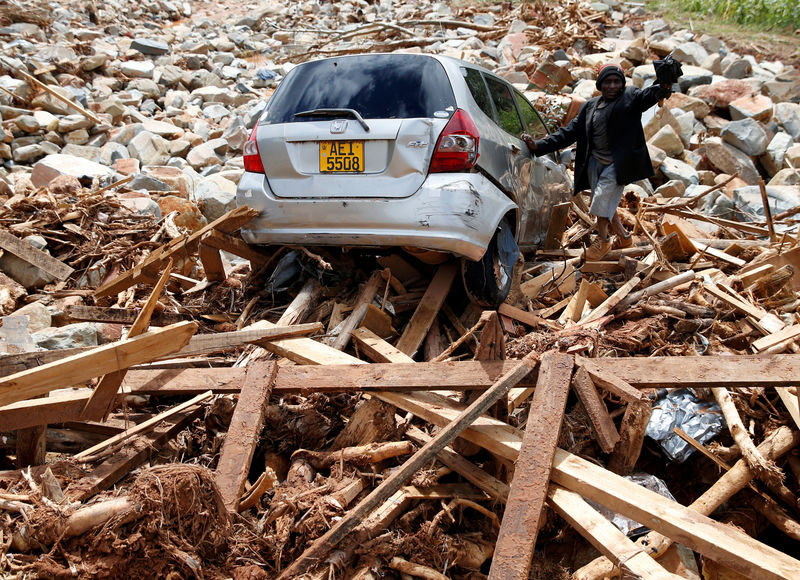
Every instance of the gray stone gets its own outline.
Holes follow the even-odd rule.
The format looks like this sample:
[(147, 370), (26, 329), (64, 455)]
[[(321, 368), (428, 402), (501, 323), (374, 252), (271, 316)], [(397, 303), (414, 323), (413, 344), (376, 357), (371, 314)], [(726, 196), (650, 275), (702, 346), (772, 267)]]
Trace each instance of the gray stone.
[(120, 72), (125, 75), (132, 78), (152, 78), (155, 66), (153, 62), (149, 61), (125, 61), (120, 64)]
[(737, 172), (742, 180), (749, 185), (754, 185), (758, 184), (760, 176), (752, 161), (748, 155), (737, 148), (730, 145), (724, 142), (718, 137), (710, 137), (704, 141), (702, 148), (710, 164), (719, 171), (731, 175)]
[(109, 178), (117, 176), (116, 172), (105, 166), (73, 155), (59, 154), (49, 154), (34, 165), (31, 177), (31, 181), (35, 187), (45, 186), (55, 177), (59, 175), (71, 175), (86, 183), (90, 183), (93, 178)]
[(152, 78), (137, 78), (132, 80), (127, 84), (126, 89), (132, 93), (136, 90), (147, 98), (156, 99), (161, 97), (161, 88)]
[(164, 165), (169, 158), (169, 144), (164, 138), (147, 131), (143, 130), (129, 141), (128, 148), (131, 157), (138, 159), (144, 165)]
[(95, 71), (105, 65), (108, 59), (107, 55), (100, 53), (102, 54), (94, 54), (83, 58), (80, 65), (82, 69), (87, 72)]
[(18, 129), (26, 133), (34, 133), (40, 130), (40, 126), (36, 118), (32, 115), (21, 115), (14, 120), (14, 124), (16, 125)]
[(142, 124), (144, 130), (168, 139), (173, 139), (181, 137), (184, 133), (182, 129), (169, 122), (147, 119)]
[(234, 151), (241, 151), (241, 150), (249, 136), (249, 132), (246, 127), (243, 119), (239, 116), (235, 116), (228, 125), (223, 132), (222, 138), (226, 140), (230, 147)]
[[(765, 215), (760, 186), (749, 186), (733, 189), (733, 200), (736, 206), (741, 212), (739, 218), (743, 221), (750, 221), (754, 215), (765, 219)], [(794, 185), (774, 185), (766, 187), (768, 202), (772, 215), (786, 211), (800, 205), (800, 186)]]
[(686, 42), (678, 45), (672, 54), (679, 62), (696, 66), (702, 66), (705, 60), (709, 55), (706, 49), (700, 44), (696, 42)]
[(686, 189), (686, 183), (680, 180), (670, 180), (657, 188), (654, 193), (663, 197), (681, 197), (684, 193)]
[(143, 195), (136, 191), (119, 196), (119, 201), (121, 205), (136, 215), (149, 215), (160, 220), (162, 216), (161, 210), (157, 202), (149, 197), (149, 195)]
[(711, 71), (695, 66), (688, 65), (682, 66), (683, 74), (679, 79), (678, 82), (682, 92), (686, 93), (691, 88), (695, 86), (712, 84), (713, 74)]
[(67, 143), (60, 152), (65, 155), (70, 155), (88, 160), (97, 163), (102, 163), (101, 148), (71, 143)]
[(692, 166), (678, 159), (667, 157), (659, 167), (662, 174), (669, 180), (675, 180), (680, 181), (686, 185), (699, 184), (700, 180), (698, 173)]
[[(43, 270), (9, 252), (4, 252), (0, 257), (0, 273), (1, 271), (27, 289), (39, 288), (55, 280), (54, 277)], [(46, 245), (46, 241), (40, 236), (26, 236), (23, 240), (37, 249), (45, 251)]]
[(224, 155), (228, 147), (227, 142), (223, 139), (214, 139), (201, 144), (191, 149), (186, 157), (186, 161), (195, 169), (201, 169), (213, 165), (219, 165), (222, 161), (220, 155)]
[(224, 106), (220, 104), (211, 104), (203, 108), (203, 115), (216, 123), (218, 123), (224, 118), (230, 115), (230, 111)]
[(167, 183), (147, 175), (141, 174), (136, 174), (126, 187), (132, 190), (161, 191), (170, 191), (171, 187)]
[(118, 159), (123, 159), (130, 158), (130, 154), (128, 148), (123, 144), (111, 141), (105, 144), (99, 149), (100, 153), (100, 157), (99, 162), (110, 167)]
[(92, 126), (95, 123), (83, 115), (76, 114), (68, 115), (59, 119), (57, 130), (61, 133), (66, 133), (81, 129), (86, 129)]
[(70, 324), (60, 327), (53, 327), (45, 329), (32, 333), (32, 337), (37, 346), (49, 350), (55, 350), (84, 347), (98, 346), (98, 334), (96, 324), (92, 322), (82, 322), (80, 323)]
[(786, 132), (790, 134), (795, 141), (800, 141), (800, 105), (792, 103), (781, 102), (776, 104), (775, 109), (775, 117)]
[(138, 51), (143, 54), (156, 56), (169, 54), (170, 50), (169, 46), (164, 42), (147, 38), (137, 37), (131, 42), (130, 47), (131, 48)]
[(649, 141), (650, 143), (664, 151), (670, 156), (677, 156), (683, 151), (684, 147), (683, 143), (680, 137), (670, 125), (664, 125)]
[(80, 129), (67, 133), (64, 137), (64, 142), (79, 145), (85, 145), (89, 140), (89, 136), (88, 132), (84, 129)]
[(723, 140), (751, 156), (757, 156), (763, 154), (766, 150), (768, 139), (767, 133), (761, 124), (751, 118), (747, 118), (742, 120), (732, 121), (721, 131), (721, 136)]
[(236, 184), (232, 181), (219, 174), (217, 174), (201, 179), (190, 198), (198, 204), (204, 216), (210, 222), (220, 217), (230, 210), (235, 208)]
[(52, 317), (48, 308), (39, 301), (35, 301), (20, 308), (13, 312), (15, 316), (23, 315), (28, 317), (27, 331), (31, 333), (39, 331), (51, 327), (52, 323)]
[(737, 79), (743, 79), (750, 74), (752, 67), (748, 61), (744, 59), (735, 59), (726, 66), (724, 65), (723, 74), (726, 78)]
[(775, 174), (769, 182), (769, 185), (800, 185), (800, 171), (789, 168), (785, 168), (775, 173)]
[(31, 161), (45, 155), (45, 151), (39, 143), (16, 147), (12, 146), (12, 156), (14, 161), (18, 163), (23, 163)]

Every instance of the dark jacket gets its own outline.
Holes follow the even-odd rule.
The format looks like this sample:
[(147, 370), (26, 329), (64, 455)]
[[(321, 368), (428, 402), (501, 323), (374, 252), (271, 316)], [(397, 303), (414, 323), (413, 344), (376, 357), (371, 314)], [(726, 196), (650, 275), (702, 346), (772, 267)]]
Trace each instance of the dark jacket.
[[(657, 103), (659, 99), (668, 97), (672, 92), (657, 85), (653, 85), (645, 89), (629, 87), (612, 103), (608, 121), (608, 136), (618, 182), (623, 185), (651, 177), (654, 173), (649, 155), (641, 122), (642, 113)], [(536, 142), (536, 149), (532, 152), (537, 156), (553, 152), (577, 142), (574, 183), (576, 193), (590, 188), (587, 168), (590, 157), (591, 137), (589, 133), (591, 116), (602, 97), (595, 97), (585, 103), (575, 118), (565, 127), (545, 138)]]

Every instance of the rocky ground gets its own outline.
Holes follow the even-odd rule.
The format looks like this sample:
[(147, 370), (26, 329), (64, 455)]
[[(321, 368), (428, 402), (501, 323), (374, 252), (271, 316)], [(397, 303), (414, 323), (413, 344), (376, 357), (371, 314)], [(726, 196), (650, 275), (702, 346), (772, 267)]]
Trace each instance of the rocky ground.
[[(593, 94), (596, 69), (609, 61), (621, 64), (638, 87), (654, 80), (653, 60), (671, 53), (685, 65), (675, 94), (643, 119), (656, 177), (627, 187), (625, 218), (643, 252), (581, 267), (603, 297), (588, 300), (595, 307), (643, 268), (657, 267), (663, 279), (692, 267), (745, 293), (752, 306), (790, 328), (798, 322), (798, 287), (781, 256), (796, 243), (800, 185), (800, 71), (792, 64), (739, 53), (719, 38), (674, 28), (637, 5), (614, 2), (560, 3), (308, 2), (53, 2), (46, 11), (37, 3), (0, 1), (0, 316), (27, 314), (27, 334), (11, 336), (9, 323), (0, 327), (7, 352), (111, 345), (124, 335), (121, 323), (76, 320), (66, 313), (76, 306), (142, 308), (152, 287), (140, 283), (99, 299), (93, 292), (139, 264), (164, 245), (199, 231), (235, 208), (235, 184), (242, 172), (242, 147), (273, 89), (294, 64), (315, 57), (366, 51), (431, 51), (474, 61), (508, 78), (535, 102), (554, 129)], [(375, 485), (384, 475), (346, 464), (310, 469), (291, 453), (346, 446), (337, 436), (362, 399), (354, 394), (273, 397), (257, 458), (276, 474), (276, 486), (233, 520), (221, 509), (207, 469), (214, 469), (233, 408), (233, 397), (219, 396), (153, 465), (124, 480), (121, 495), (153, 516), (123, 522), (65, 541), (42, 532), (77, 506), (52, 506), (39, 471), (31, 477), (13, 469), (10, 449), (0, 476), (1, 500), (31, 502), (38, 510), (27, 519), (37, 541), (10, 546), (27, 512), (3, 505), (0, 570), (6, 575), (53, 577), (79, 576), (275, 577), (343, 513), (343, 489), (357, 481)], [(665, 302), (635, 302), (604, 329), (568, 328), (582, 316), (564, 312), (576, 292), (576, 267), (590, 231), (579, 206), (567, 218), (560, 254), (528, 255), (510, 303), (540, 322), (505, 322), (509, 359), (555, 346), (593, 356), (748, 354), (759, 329), (735, 311), (688, 282)], [(196, 320), (203, 334), (239, 330), (256, 321), (326, 321), (331, 334), (358, 295), (358, 285), (376, 265), (371, 259), (315, 248), (291, 255), (281, 249), (262, 264), (223, 254), (223, 280), (209, 285), (200, 259), (185, 260), (156, 310)], [(491, 503), (454, 505), (428, 501), (406, 511), (391, 531), (328, 561), (317, 576), (401, 577), (395, 555), (457, 578), (484, 578), (502, 508)], [(567, 577), (598, 553), (551, 513), (535, 560), (540, 577)], [(466, 350), (444, 351), (480, 319), (455, 289), (446, 312), (415, 357), (419, 361), (473, 355)], [(96, 424), (92, 435), (74, 426), (48, 433), (48, 459), (62, 487), (87, 477), (87, 467), (69, 456), (109, 435)], [(418, 272), (393, 271), (391, 326), (400, 333), (423, 296), (433, 270), (412, 260)], [(652, 447), (637, 466), (664, 477), (676, 497), (687, 505), (714, 474), (667, 462)], [(776, 398), (755, 390), (737, 402), (758, 439), (792, 421)], [(579, 404), (568, 413), (560, 446), (604, 462)], [(725, 518), (791, 554), (798, 543), (767, 529), (762, 516), (733, 503)], [(151, 414), (174, 403), (174, 399), (131, 397), (103, 428), (125, 424), (139, 411)], [(68, 272), (19, 258), (6, 235), (57, 257)], [(253, 347), (240, 347), (199, 362), (208, 366), (245, 365), (256, 358)], [(416, 474), (417, 487), (449, 481), (447, 469), (435, 466)], [(309, 277), (321, 282), (303, 313), (289, 316)], [(478, 455), (488, 469), (500, 477), (510, 466)], [(791, 340), (765, 346), (766, 353), (798, 348)], [(393, 421), (384, 438), (400, 438), (405, 427)], [(522, 427), (528, 409), (520, 408), (507, 421)], [(769, 280), (746, 273), (770, 262)], [(726, 438), (719, 454), (735, 461), (736, 451)], [(453, 518), (477, 504), (484, 517)], [(674, 228), (700, 242), (677, 243)], [(760, 181), (774, 222), (768, 226)], [(715, 240), (728, 250), (711, 255)]]

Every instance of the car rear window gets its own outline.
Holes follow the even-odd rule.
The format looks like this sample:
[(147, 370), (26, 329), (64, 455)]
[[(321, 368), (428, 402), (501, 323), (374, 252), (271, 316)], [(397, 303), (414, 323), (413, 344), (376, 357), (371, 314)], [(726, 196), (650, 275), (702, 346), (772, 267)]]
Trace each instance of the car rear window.
[(366, 119), (446, 117), (455, 112), (455, 98), (444, 68), (436, 59), (414, 55), (396, 55), (366, 55), (327, 59), (303, 64), (290, 71), (269, 103), (263, 121), (267, 123), (304, 122), (324, 118), (312, 116), (295, 117), (295, 114), (318, 109), (353, 109)]

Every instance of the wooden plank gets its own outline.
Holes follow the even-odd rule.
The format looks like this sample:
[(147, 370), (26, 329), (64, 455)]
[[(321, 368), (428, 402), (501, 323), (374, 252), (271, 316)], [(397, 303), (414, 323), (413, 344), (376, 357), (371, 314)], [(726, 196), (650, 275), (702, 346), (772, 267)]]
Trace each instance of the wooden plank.
[(80, 347), (75, 348), (30, 352), (14, 354), (0, 354), (0, 377), (4, 377), (16, 373), (41, 366), (44, 364), (60, 360), (73, 355), (89, 351), (95, 347)]
[(14, 255), (29, 264), (37, 268), (59, 280), (66, 280), (74, 271), (72, 268), (26, 241), (16, 237), (4, 230), (0, 230), (0, 248)]
[(205, 234), (215, 229), (227, 233), (231, 233), (258, 216), (258, 211), (245, 206), (241, 206), (230, 211), (216, 220), (187, 237), (177, 238), (153, 252), (138, 265), (132, 269), (123, 273), (100, 287), (93, 293), (97, 297), (113, 295), (139, 282), (140, 278), (154, 277), (153, 271), (160, 272), (163, 268), (163, 264), (167, 259), (174, 258), (176, 270), (197, 251), (200, 241)]
[(46, 425), (39, 424), (34, 426), (18, 430), (16, 442), (16, 465), (18, 469), (23, 469), (26, 467), (45, 464), (46, 454)]
[(522, 283), (519, 288), (525, 296), (531, 299), (536, 298), (545, 286), (554, 288), (563, 282), (568, 277), (574, 275), (575, 270), (575, 266), (582, 258), (578, 257), (576, 258), (571, 258), (562, 263), (557, 265), (554, 269), (550, 270)]
[(35, 426), (79, 420), (83, 408), (91, 393), (90, 391), (76, 392), (53, 394), (45, 398), (36, 398), (25, 401), (21, 401), (0, 407), (0, 425), (3, 431), (10, 431)]
[(746, 301), (737, 298), (724, 291), (713, 283), (704, 283), (703, 288), (715, 297), (747, 315), (752, 316), (757, 320), (766, 315), (766, 311), (761, 308)]
[(693, 239), (692, 238), (692, 243), (696, 251), (705, 253), (706, 255), (724, 262), (735, 266), (739, 268), (743, 267), (747, 262), (739, 258), (735, 257), (709, 245), (701, 243)]
[[(752, 578), (788, 579), (795, 578), (800, 562), (789, 556), (748, 536), (742, 532), (713, 520), (611, 472), (557, 448), (551, 474), (553, 482), (647, 526), (700, 553)], [(502, 422), (483, 415), (459, 435), (510, 461), (516, 460), (522, 439), (520, 431)], [(462, 406), (455, 402), (429, 393), (379, 393), (379, 397), (436, 425), (443, 426), (457, 416)]]
[(194, 335), (183, 349), (164, 358), (175, 358), (220, 352), (247, 344), (260, 344), (267, 341), (300, 336), (324, 331), (324, 325), (319, 322), (284, 326), (277, 326), (252, 330), (246, 330), (206, 334)]
[(800, 246), (799, 246), (772, 257), (744, 267), (738, 274), (741, 275), (747, 274), (757, 268), (767, 265), (772, 265), (776, 270), (786, 265), (791, 265), (795, 272), (786, 286), (791, 290), (796, 291), (800, 290)]
[(548, 492), (549, 503), (561, 516), (600, 552), (628, 573), (644, 580), (678, 580), (682, 577), (668, 572), (655, 561), (644, 549), (633, 542), (615, 526), (586, 502), (581, 496), (562, 487), (553, 485)]
[(252, 246), (239, 238), (230, 235), (217, 230), (211, 230), (202, 236), (200, 245), (225, 251), (243, 258), (250, 261), (254, 267), (261, 267), (269, 263), (275, 254), (271, 255), (259, 250), (257, 246)]
[(32, 369), (20, 372), (0, 379), (0, 406), (46, 393), (56, 388), (76, 385), (94, 377), (116, 371), (149, 361), (179, 349), (186, 344), (197, 328), (197, 324), (192, 322), (182, 322), (132, 338), (101, 346), (84, 353), (79, 354)]
[(548, 228), (543, 245), (543, 250), (551, 250), (561, 247), (561, 240), (565, 230), (565, 226), (569, 211), (571, 207), (571, 202), (562, 202), (553, 206), (551, 210)]
[(641, 282), (641, 277), (635, 276), (624, 284), (607, 299), (601, 304), (580, 320), (581, 323), (587, 323), (595, 321), (609, 313)]
[(584, 278), (582, 278), (577, 292), (573, 295), (559, 319), (559, 321), (563, 321), (569, 323), (579, 320), (582, 316), (586, 303), (590, 283)]
[(580, 366), (575, 372), (572, 383), (574, 389), (584, 407), (594, 430), (598, 444), (604, 453), (610, 453), (618, 442), (620, 437), (615, 425), (609, 414), (605, 404), (600, 397), (590, 376), (584, 367)]
[[(68, 305), (65, 309), (65, 317), (74, 321), (88, 321), (123, 324), (124, 325), (130, 325), (135, 321), (140, 311), (137, 309), (107, 308), (79, 305)], [(191, 318), (190, 316), (176, 313), (166, 312), (154, 312), (151, 316), (150, 323), (155, 326), (164, 326), (187, 320)]]
[(387, 478), (354, 508), (350, 510), (322, 536), (316, 540), (279, 576), (279, 580), (286, 580), (297, 578), (320, 560), (370, 512), (398, 490), (416, 471), (428, 462), (473, 422), (486, 411), (515, 384), (530, 372), (538, 362), (539, 354), (534, 352), (519, 361), (516, 366), (497, 381), (453, 420), (443, 427), (435, 436), (404, 463), (393, 471)]
[(74, 501), (84, 501), (99, 492), (110, 487), (128, 474), (131, 470), (147, 461), (154, 454), (167, 442), (188, 426), (202, 414), (202, 408), (198, 407), (194, 409), (188, 409), (157, 426), (150, 432), (136, 438), (125, 447), (93, 470), (91, 474), (70, 484), (64, 494)]
[(381, 363), (414, 363), (413, 359), (373, 333), (372, 331), (364, 327), (353, 330), (352, 338), (358, 350), (362, 352), (373, 361)]
[(489, 580), (527, 580), (549, 483), (550, 471), (558, 440), (574, 364), (573, 356), (548, 351), (542, 356), (537, 383), (521, 447), (517, 459), (510, 493), (498, 535), (489, 576)]
[(787, 327), (755, 340), (751, 344), (753, 351), (757, 353), (762, 352), (783, 342), (795, 339), (800, 335), (800, 324), (796, 324)]
[(799, 399), (800, 395), (796, 396), (790, 393), (788, 387), (776, 387), (775, 389), (794, 421), (796, 427), (800, 428), (800, 403)]
[(646, 428), (652, 413), (652, 407), (649, 400), (629, 402), (626, 409), (619, 431), (620, 437), (616, 447), (609, 460), (608, 467), (611, 471), (623, 475), (627, 475), (631, 473), (640, 455), (644, 440)]
[[(87, 420), (99, 420), (105, 417), (124, 378), (125, 370), (120, 370), (103, 376), (100, 380), (92, 395), (83, 410), (82, 417)], [(144, 306), (132, 325), (128, 332), (127, 338), (133, 338), (143, 333), (149, 325), (151, 316), (157, 306), (160, 295), (167, 283), (173, 264), (172, 260), (168, 260), (160, 278), (152, 290)]]
[(274, 362), (256, 361), (248, 367), (244, 383), (225, 438), (214, 477), (226, 508), (233, 513), (237, 512), (253, 456), (263, 424), (265, 411), (278, 368)]
[(226, 279), (226, 274), (222, 258), (219, 249), (209, 246), (201, 242), (198, 249), (199, 256), (205, 275), (205, 279), (210, 282), (218, 282)]
[(338, 327), (339, 334), (333, 340), (330, 344), (335, 350), (344, 350), (348, 344), (353, 331), (362, 323), (368, 309), (369, 304), (372, 302), (379, 287), (383, 281), (383, 271), (379, 270), (375, 270), (371, 274), (359, 293), (353, 305), (353, 309), (348, 317)]
[[(264, 349), (301, 365), (355, 364), (368, 364), (359, 359), (343, 352), (309, 338), (286, 338), (266, 341), (260, 344)], [(275, 327), (276, 325), (268, 321), (262, 320), (245, 328), (245, 330), (255, 330)]]
[(74, 455), (74, 458), (78, 460), (84, 460), (125, 441), (138, 434), (151, 430), (152, 427), (174, 416), (191, 407), (210, 399), (214, 395), (210, 390), (191, 399), (173, 407), (148, 419), (105, 440)]
[(543, 324), (542, 318), (540, 316), (513, 306), (504, 302), (498, 307), (497, 312), (504, 316), (506, 316), (534, 328), (539, 325)]
[(437, 271), (396, 345), (397, 349), (412, 357), (422, 343), (449, 292), (457, 272), (457, 264), (452, 261), (439, 266)]
[(596, 359), (591, 359), (579, 358), (576, 364), (585, 369), (593, 382), (597, 387), (605, 389), (629, 403), (636, 403), (647, 399), (644, 395), (630, 384), (615, 374), (603, 368), (596, 363)]

